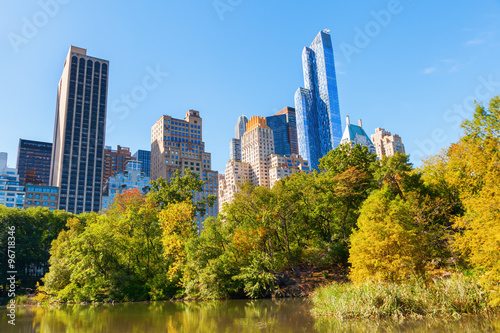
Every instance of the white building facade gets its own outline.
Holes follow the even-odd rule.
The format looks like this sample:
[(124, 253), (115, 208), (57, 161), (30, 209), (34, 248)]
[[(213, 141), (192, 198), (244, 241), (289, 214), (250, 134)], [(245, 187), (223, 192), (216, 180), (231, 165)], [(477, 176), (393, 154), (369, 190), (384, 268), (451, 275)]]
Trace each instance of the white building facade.
[(8, 156), (7, 153), (2, 152), (0, 155), (0, 204), (4, 205), (9, 208), (23, 208), (24, 203), (25, 199), (25, 195), (24, 186), (20, 185), (18, 170), (15, 168), (7, 168), (7, 160)]
[(109, 177), (104, 187), (104, 194), (102, 197), (102, 202), (101, 206), (103, 211), (109, 208), (109, 207), (114, 201), (114, 197), (125, 190), (136, 189), (144, 195), (148, 193), (150, 188), (149, 185), (150, 178), (146, 176), (142, 170), (142, 162), (140, 161), (129, 160), (126, 163), (124, 172), (116, 172), (114, 176)]

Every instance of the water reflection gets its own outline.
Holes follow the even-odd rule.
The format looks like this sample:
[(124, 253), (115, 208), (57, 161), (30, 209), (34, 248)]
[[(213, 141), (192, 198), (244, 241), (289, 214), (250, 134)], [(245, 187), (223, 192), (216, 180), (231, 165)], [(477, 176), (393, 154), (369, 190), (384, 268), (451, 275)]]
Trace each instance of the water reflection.
[(458, 320), (436, 320), (404, 321), (400, 322), (388, 320), (380, 321), (357, 320), (349, 321), (339, 321), (329, 317), (314, 318), (309, 315), (310, 303), (302, 299), (269, 300), (240, 300), (193, 302), (168, 302), (134, 303), (95, 306), (89, 305), (69, 305), (49, 307), (18, 308), (16, 315), (16, 327), (8, 326), (5, 308), (0, 310), (0, 331), (5, 332), (152, 332), (186, 333), (199, 332), (235, 332), (239, 333), (268, 332), (500, 332), (500, 314), (478, 317), (465, 317)]

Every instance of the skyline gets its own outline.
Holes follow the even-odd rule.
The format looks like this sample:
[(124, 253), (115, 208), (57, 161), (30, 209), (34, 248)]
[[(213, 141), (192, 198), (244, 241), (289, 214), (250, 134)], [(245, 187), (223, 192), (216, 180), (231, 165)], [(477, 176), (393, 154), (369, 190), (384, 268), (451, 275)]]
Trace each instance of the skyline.
[[(85, 48), (90, 55), (110, 61), (110, 73), (107, 123), (114, 126), (107, 132), (105, 145), (130, 147), (131, 151), (150, 150), (150, 131), (156, 120), (164, 113), (180, 119), (188, 109), (197, 109), (204, 120), (204, 140), (213, 157), (213, 169), (222, 173), (229, 158), (228, 146), (239, 116), (270, 116), (287, 106), (294, 107), (293, 96), (297, 87), (303, 85), (301, 51), (322, 29), (330, 28), (335, 55), (341, 119), (348, 115), (354, 123), (360, 118), (369, 136), (379, 127), (400, 135), (413, 163), (419, 166), (418, 151), (434, 154), (456, 140), (461, 130), (456, 125), (472, 113), (467, 109), (474, 97), (483, 102), (500, 93), (500, 69), (498, 65), (500, 1), (487, 0), (471, 4), (446, 1), (438, 4), (420, 1), (380, 1), (357, 4), (327, 4), (315, 5), (281, 1), (263, 4), (243, 1), (229, 9), (217, 11), (211, 1), (199, 5), (184, 3), (115, 6), (111, 4), (99, 4), (100, 12), (92, 13), (96, 2), (79, 3), (69, 1), (59, 5), (58, 11), (29, 38), (15, 50), (8, 36), (21, 35), (24, 23), (44, 16), (39, 14), (43, 10), (38, 1), (5, 4), (0, 23), (1, 40), (0, 71), (4, 79), (0, 83), (0, 111), (4, 120), (0, 126), (0, 150), (9, 153), (8, 166), (15, 166), (19, 139), (52, 142), (57, 86), (65, 56), (70, 45)], [(144, 98), (128, 108), (121, 97), (139, 91), (146, 81), (149, 87)], [(359, 31), (373, 29), (370, 36)]]

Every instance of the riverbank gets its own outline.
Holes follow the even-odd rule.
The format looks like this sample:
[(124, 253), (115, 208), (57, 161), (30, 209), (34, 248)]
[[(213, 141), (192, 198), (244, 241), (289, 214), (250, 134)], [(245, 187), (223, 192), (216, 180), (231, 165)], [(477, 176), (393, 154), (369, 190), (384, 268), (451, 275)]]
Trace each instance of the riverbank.
[[(330, 269), (322, 269), (310, 266), (299, 267), (297, 271), (290, 270), (274, 273), (275, 277), (275, 286), (269, 293), (268, 298), (309, 297), (317, 288), (334, 283), (344, 283), (348, 282), (348, 268), (341, 266)], [(149, 299), (141, 299), (126, 301), (104, 301), (66, 302), (49, 302), (49, 297), (45, 297), (35, 292), (25, 295), (20, 295), (16, 297), (16, 304), (21, 305), (36, 306), (36, 305), (53, 303), (64, 304), (99, 304), (137, 302), (153, 301)], [(194, 300), (184, 298), (169, 298), (162, 301), (173, 301)], [(5, 306), (8, 299), (0, 299)], [(204, 299), (195, 299), (199, 301)], [(43, 288), (38, 290), (44, 290)]]
[(339, 266), (339, 267), (332, 269), (321, 269), (313, 267), (302, 267), (296, 272), (292, 271), (288, 271), (276, 274), (277, 280), (277, 286), (271, 293), (272, 298), (293, 297), (308, 297), (318, 288), (333, 283), (343, 283), (348, 282), (348, 268)]

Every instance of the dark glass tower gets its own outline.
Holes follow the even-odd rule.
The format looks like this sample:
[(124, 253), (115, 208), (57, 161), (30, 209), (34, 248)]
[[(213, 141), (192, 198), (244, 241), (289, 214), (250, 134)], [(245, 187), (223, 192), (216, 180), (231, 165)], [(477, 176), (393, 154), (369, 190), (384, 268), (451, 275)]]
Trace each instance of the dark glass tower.
[(135, 157), (137, 161), (142, 161), (141, 170), (147, 177), (150, 177), (151, 157), (151, 151), (141, 150), (139, 150), (132, 156)]
[(85, 49), (71, 46), (65, 61), (62, 75), (58, 87), (51, 169), (50, 174), (50, 185), (60, 187), (59, 209), (75, 213), (99, 211), (101, 199), (106, 118), (108, 75), (109, 61), (87, 56)]
[(17, 161), (17, 167), (19, 176), (19, 180), (21, 185), (31, 184), (36, 185), (48, 185), (49, 183), (52, 149), (52, 143), (41, 142), (21, 139), (20, 138), (19, 143)]
[(298, 144), (296, 122), (295, 109), (293, 108), (287, 107), (272, 116), (266, 117), (267, 124), (273, 131), (275, 149), (275, 153), (284, 156), (290, 156), (293, 154), (298, 154)]
[(295, 94), (295, 103), (299, 151), (301, 156), (310, 162), (312, 168), (318, 168), (318, 160), (339, 144), (342, 136), (342, 130), (337, 85), (333, 51), (331, 39), (328, 29), (319, 33), (310, 46), (304, 48), (302, 55), (305, 88), (299, 88)]

